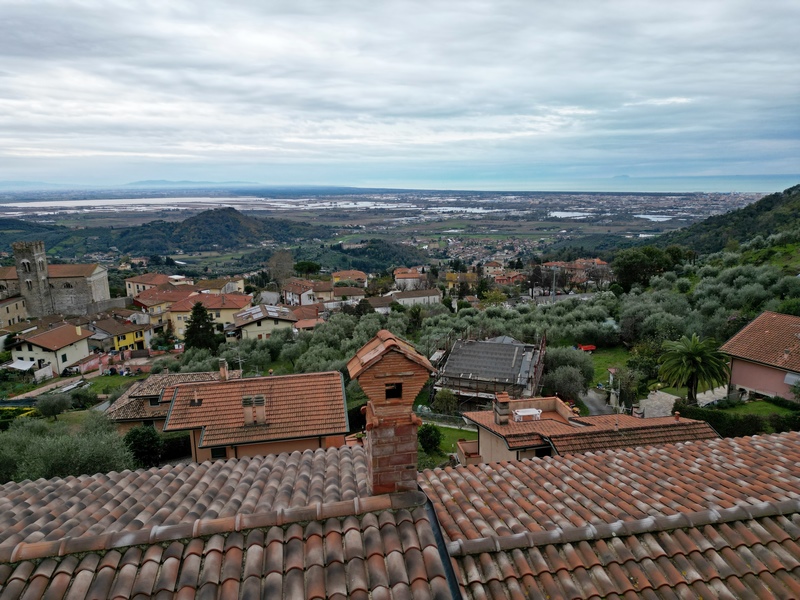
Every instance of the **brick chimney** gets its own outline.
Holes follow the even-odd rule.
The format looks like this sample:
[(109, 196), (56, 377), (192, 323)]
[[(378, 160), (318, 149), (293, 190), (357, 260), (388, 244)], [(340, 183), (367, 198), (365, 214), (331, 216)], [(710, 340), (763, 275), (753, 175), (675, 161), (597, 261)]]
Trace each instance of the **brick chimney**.
[(254, 425), (253, 410), (253, 401), (252, 397), (246, 396), (242, 398), (241, 402), (243, 410), (244, 422), (245, 425)]
[(367, 453), (368, 465), (367, 481), (369, 493), (373, 495), (417, 490), (417, 430), (421, 422), (412, 409), (414, 400), (434, 370), (429, 361), (408, 343), (385, 330), (380, 330), (378, 334), (357, 352), (347, 365), (350, 377), (358, 380), (368, 399), (367, 406), (362, 409), (366, 416), (366, 433), (364, 446)]
[(493, 402), (494, 416), (494, 423), (500, 425), (507, 425), (509, 421), (509, 415), (510, 407), (509, 409), (510, 396), (505, 392), (496, 393), (495, 401)]
[(227, 361), (224, 359), (219, 359), (219, 381), (227, 381), (229, 378), (229, 374)]

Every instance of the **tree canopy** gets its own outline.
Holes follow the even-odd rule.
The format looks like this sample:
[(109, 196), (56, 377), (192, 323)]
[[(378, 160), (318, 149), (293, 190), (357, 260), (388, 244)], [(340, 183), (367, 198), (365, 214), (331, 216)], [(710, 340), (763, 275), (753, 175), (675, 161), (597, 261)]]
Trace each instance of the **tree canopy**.
[(191, 314), (189, 318), (184, 336), (184, 341), (187, 348), (205, 348), (213, 352), (217, 349), (218, 343), (217, 337), (214, 330), (214, 323), (213, 318), (201, 302), (196, 302), (192, 308)]
[(660, 360), (661, 366), (659, 372), (660, 376), (670, 385), (678, 387), (687, 386), (687, 402), (691, 405), (697, 404), (697, 390), (700, 385), (712, 387), (726, 382), (729, 375), (729, 369), (726, 356), (717, 349), (715, 341), (710, 338), (702, 339), (696, 334), (692, 334), (691, 338), (684, 335), (678, 341), (664, 341), (663, 346), (665, 351)]

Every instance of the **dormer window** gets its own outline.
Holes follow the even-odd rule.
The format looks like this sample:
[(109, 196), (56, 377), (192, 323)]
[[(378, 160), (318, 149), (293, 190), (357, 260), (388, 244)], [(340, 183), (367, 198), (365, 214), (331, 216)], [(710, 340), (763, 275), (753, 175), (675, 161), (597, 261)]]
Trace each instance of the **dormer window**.
[(160, 405), (159, 398), (149, 398), (149, 406), (152, 407), (157, 407)]
[(402, 383), (392, 383), (385, 385), (385, 397), (388, 401), (388, 399), (398, 399), (402, 398)]

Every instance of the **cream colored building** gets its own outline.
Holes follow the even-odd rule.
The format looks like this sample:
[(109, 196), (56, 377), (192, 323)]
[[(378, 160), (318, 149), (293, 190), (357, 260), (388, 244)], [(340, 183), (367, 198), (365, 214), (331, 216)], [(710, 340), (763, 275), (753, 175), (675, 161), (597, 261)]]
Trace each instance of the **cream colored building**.
[(234, 323), (235, 315), (250, 305), (253, 296), (240, 294), (213, 294), (201, 293), (172, 304), (169, 310), (169, 320), (171, 321), (173, 333), (180, 339), (184, 337), (186, 328), (191, 316), (192, 309), (197, 302), (201, 303), (212, 317), (217, 331), (222, 332), (226, 326)]
[(54, 373), (60, 374), (64, 368), (74, 364), (90, 355), (88, 340), (92, 332), (75, 325), (65, 324), (27, 337), (18, 342), (12, 350), (12, 359), (33, 362), (35, 368), (40, 369), (48, 363), (52, 365)]
[(285, 307), (265, 305), (259, 305), (245, 309), (234, 316), (234, 322), (238, 337), (242, 339), (268, 339), (274, 330), (283, 329), (290, 329), (296, 324), (298, 320), (291, 310)]

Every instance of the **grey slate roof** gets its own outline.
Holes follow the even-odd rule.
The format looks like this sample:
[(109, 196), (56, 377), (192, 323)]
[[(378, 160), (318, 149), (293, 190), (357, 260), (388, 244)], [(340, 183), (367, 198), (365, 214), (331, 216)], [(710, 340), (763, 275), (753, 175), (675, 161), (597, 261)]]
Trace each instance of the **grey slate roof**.
[(535, 358), (536, 346), (492, 341), (458, 340), (454, 345), (446, 362), (440, 373), (444, 378), (465, 378), (525, 385), (536, 362)]

